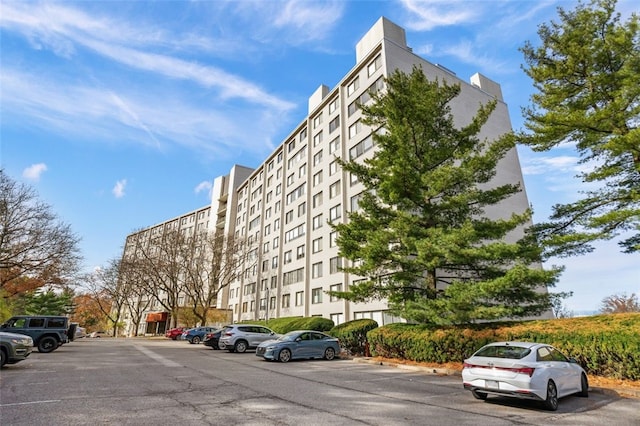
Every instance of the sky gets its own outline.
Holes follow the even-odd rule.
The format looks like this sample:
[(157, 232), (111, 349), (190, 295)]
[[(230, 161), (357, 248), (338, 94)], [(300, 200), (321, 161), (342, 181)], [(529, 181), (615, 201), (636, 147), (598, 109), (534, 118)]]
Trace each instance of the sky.
[[(308, 99), (322, 83), (333, 88), (355, 64), (355, 44), (382, 15), (405, 29), (408, 45), (421, 57), (450, 69), (466, 82), (477, 71), (500, 83), (515, 131), (523, 128), (521, 108), (527, 106), (534, 87), (522, 69), (523, 57), (519, 49), (527, 41), (538, 44), (537, 25), (558, 19), (557, 6), (574, 9), (575, 1), (440, 1), (391, 0), (383, 1), (258, 1), (0, 1), (0, 166), (12, 179), (32, 186), (39, 196), (79, 237), (86, 272), (120, 257), (126, 236), (135, 230), (159, 223), (209, 204), (213, 178), (227, 174), (234, 163), (256, 168), (307, 115)], [(599, 310), (603, 298), (615, 294), (640, 295), (640, 269), (637, 255), (622, 254), (615, 240), (597, 244), (593, 254), (566, 259), (552, 259), (548, 264), (566, 267), (554, 291), (574, 292), (563, 306), (576, 315)], [(537, 223), (548, 218), (552, 205), (574, 201), (586, 187), (575, 176), (580, 170), (577, 153), (569, 146), (540, 154), (518, 147), (526, 189)], [(624, 19), (638, 9), (633, 0), (621, 0), (617, 7)]]

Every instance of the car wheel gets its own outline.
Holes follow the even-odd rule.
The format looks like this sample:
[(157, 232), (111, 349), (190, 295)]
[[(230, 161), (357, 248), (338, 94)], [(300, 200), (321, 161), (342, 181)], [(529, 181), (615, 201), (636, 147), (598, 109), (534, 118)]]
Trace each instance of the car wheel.
[(0, 367), (2, 367), (6, 364), (7, 360), (7, 355), (4, 348), (2, 349), (0, 349)]
[(487, 393), (481, 392), (475, 391), (477, 390), (472, 390), (471, 392), (474, 398), (477, 399), (482, 400), (486, 400), (487, 398)]
[(285, 363), (289, 361), (291, 358), (291, 354), (290, 350), (286, 349), (282, 349), (284, 350), (281, 350), (278, 356), (278, 360), (281, 362)]
[(235, 352), (242, 353), (246, 352), (247, 348), (247, 344), (245, 341), (241, 340), (235, 343)]
[(578, 394), (578, 396), (583, 397), (588, 397), (588, 390), (589, 388), (587, 376), (583, 373), (581, 376), (581, 390)]
[(53, 351), (58, 347), (58, 343), (55, 338), (54, 338), (50, 336), (44, 336), (38, 343), (38, 351), (42, 353), (49, 353)]
[(548, 410), (552, 411), (556, 411), (558, 408), (558, 398), (557, 389), (555, 383), (550, 379), (547, 385), (547, 396), (545, 402), (545, 406)]
[(191, 343), (195, 344), (199, 344), (201, 340), (200, 337), (196, 336), (194, 336), (191, 342)]
[(333, 360), (335, 357), (335, 349), (330, 347), (325, 350), (324, 357), (327, 360)]

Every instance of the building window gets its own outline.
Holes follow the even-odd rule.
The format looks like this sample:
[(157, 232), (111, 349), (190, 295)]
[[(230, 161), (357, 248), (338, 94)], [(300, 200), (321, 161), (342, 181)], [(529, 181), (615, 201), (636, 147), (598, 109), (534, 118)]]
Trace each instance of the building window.
[(287, 186), (292, 185), (294, 181), (295, 176), (294, 172), (287, 177)]
[(314, 174), (313, 179), (313, 186), (316, 186), (322, 183), (322, 171), (317, 172), (319, 173)]
[(341, 182), (339, 181), (332, 183), (329, 189), (330, 197), (331, 198), (333, 198), (340, 194), (341, 188)]
[(304, 281), (304, 268), (300, 268), (293, 271), (287, 272), (283, 274), (283, 285), (289, 285), (300, 282)]
[(259, 308), (261, 310), (266, 310), (267, 303), (267, 299), (266, 298), (262, 298), (260, 299)]
[(330, 318), (334, 323), (336, 325), (342, 324), (344, 321), (344, 314), (342, 313), (333, 313), (335, 314), (330, 314)]
[(248, 304), (247, 302), (243, 302), (242, 305), (242, 313), (246, 313), (248, 309)]
[(268, 253), (269, 251), (269, 242), (265, 242), (263, 245), (263, 253)]
[(368, 66), (367, 68), (368, 72), (368, 77), (371, 77), (382, 65), (381, 55), (378, 55)]
[(279, 247), (279, 237), (275, 237), (273, 240), (273, 248), (275, 249)]
[(323, 132), (321, 131), (314, 136), (313, 141), (313, 145), (314, 147), (322, 143), (323, 139)]
[(268, 270), (269, 261), (267, 260), (263, 260), (262, 265), (262, 272), (264, 272)]
[(276, 305), (276, 298), (277, 297), (274, 296), (270, 297), (269, 305), (269, 309), (275, 309)]
[(351, 212), (355, 212), (359, 210), (359, 202), (362, 197), (362, 193), (360, 193), (350, 198), (350, 210)]
[(285, 242), (288, 242), (305, 235), (305, 225), (304, 223), (290, 230), (285, 233)]
[(277, 287), (278, 281), (278, 277), (276, 276), (272, 276), (270, 285), (271, 289), (276, 289)]
[[(274, 231), (276, 231), (280, 229), (280, 219), (275, 219), (273, 223), (274, 227)], [(274, 247), (275, 249), (275, 246)]]
[(298, 177), (301, 178), (305, 176), (306, 176), (306, 172), (307, 166), (305, 162), (299, 169), (298, 173)]
[(331, 133), (340, 127), (340, 118), (338, 115), (337, 117), (330, 121), (329, 124), (329, 133)]
[(305, 128), (300, 132), (299, 136), (299, 140), (302, 141), (307, 138), (307, 128)]
[(321, 237), (314, 239), (312, 242), (312, 253), (317, 253), (321, 251), (322, 251), (322, 237)]
[(338, 167), (339, 165), (337, 161), (334, 161), (330, 163), (329, 168), (329, 175), (333, 175), (334, 174), (338, 171)]
[(323, 121), (323, 119), (322, 112), (316, 116), (313, 120), (313, 127), (314, 129), (321, 125)]
[(319, 228), (322, 227), (323, 223), (323, 216), (324, 215), (320, 214), (312, 218), (312, 229), (314, 230)]
[(316, 208), (322, 205), (323, 198), (322, 191), (319, 192), (313, 196), (312, 203), (313, 208)]
[(340, 149), (340, 137), (338, 136), (330, 142), (329, 147), (329, 154), (332, 154), (336, 152)]
[(305, 246), (303, 245), (297, 247), (297, 259), (299, 259), (304, 258), (305, 254)]
[(306, 184), (302, 184), (288, 194), (287, 195), (286, 199), (286, 203), (289, 204), (305, 194), (305, 192)]
[(293, 210), (289, 210), (285, 215), (285, 224), (286, 224), (290, 223), (293, 219)]
[(302, 202), (298, 207), (298, 217), (299, 217), (303, 216), (306, 212), (306, 202)]
[(315, 304), (322, 303), (322, 288), (316, 288), (312, 289), (312, 304)]
[(286, 264), (290, 263), (292, 260), (292, 251), (290, 250), (284, 253), (283, 259), (283, 263)]
[(313, 158), (313, 165), (316, 166), (322, 161), (323, 153), (323, 151), (321, 150), (315, 154)]
[(296, 306), (302, 306), (304, 303), (304, 292), (302, 291), (298, 291), (300, 292), (296, 292), (295, 296), (296, 298), (296, 302), (295, 300)]
[(317, 262), (312, 265), (312, 278), (318, 278), (322, 277), (322, 262)]
[(337, 110), (337, 109), (339, 105), (339, 98), (336, 98), (330, 102), (329, 107), (329, 114), (330, 114)]
[(350, 139), (354, 137), (361, 131), (362, 127), (360, 120), (357, 121), (349, 127), (349, 137)]
[(359, 77), (356, 77), (348, 84), (347, 89), (347, 95), (350, 96), (359, 88)]
[[(335, 284), (330, 286), (330, 291), (333, 292), (341, 292), (342, 290), (342, 285), (341, 283), (339, 284)], [(330, 298), (330, 302), (335, 302), (340, 300), (341, 299), (336, 296), (331, 295)]]
[(276, 269), (278, 266), (278, 256), (274, 256), (272, 259), (272, 269)]
[(330, 274), (334, 274), (340, 272), (340, 271), (342, 267), (342, 258), (340, 257), (334, 257), (330, 259)]
[(338, 233), (337, 231), (333, 231), (330, 233), (329, 240), (329, 246), (332, 247), (336, 247), (337, 245), (336, 238), (337, 240)]
[(275, 189), (275, 194), (278, 195), (281, 193), (281, 188), (282, 190), (281, 184), (278, 184)]
[(289, 153), (295, 149), (295, 140), (291, 141), (288, 145), (288, 151)]
[(349, 150), (349, 154), (350, 160), (354, 160), (368, 151), (373, 147), (373, 141), (370, 135), (369, 136), (357, 144)]
[(290, 306), (290, 294), (284, 294), (282, 297), (282, 308), (289, 308)]
[(341, 218), (342, 210), (341, 206), (340, 204), (331, 208), (329, 212), (329, 220), (332, 222), (340, 218)]

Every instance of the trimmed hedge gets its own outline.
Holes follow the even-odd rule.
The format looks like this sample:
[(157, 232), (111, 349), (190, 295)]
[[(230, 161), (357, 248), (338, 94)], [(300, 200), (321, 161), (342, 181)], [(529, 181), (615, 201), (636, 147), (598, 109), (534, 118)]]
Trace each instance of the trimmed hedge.
[(368, 331), (367, 338), (373, 356), (404, 359), (419, 362), (443, 363), (448, 362), (462, 362), (485, 344), (497, 341), (531, 341), (551, 344), (567, 355), (576, 359), (589, 374), (619, 379), (640, 380), (640, 313), (632, 314), (613, 314), (563, 319), (512, 322), (488, 323), (466, 326), (439, 327), (426, 325), (392, 324)]
[(282, 334), (296, 330), (310, 330), (326, 332), (332, 329), (335, 325), (332, 320), (320, 317), (285, 317), (281, 318), (270, 319), (269, 321), (260, 320), (254, 321), (244, 321), (241, 323), (254, 324), (258, 324), (266, 326), (270, 328), (277, 333)]
[(328, 334), (339, 339), (341, 347), (347, 350), (350, 355), (363, 356), (368, 355), (367, 340), (367, 333), (372, 330), (378, 327), (378, 323), (376, 321), (369, 319), (359, 319), (340, 324), (332, 328)]

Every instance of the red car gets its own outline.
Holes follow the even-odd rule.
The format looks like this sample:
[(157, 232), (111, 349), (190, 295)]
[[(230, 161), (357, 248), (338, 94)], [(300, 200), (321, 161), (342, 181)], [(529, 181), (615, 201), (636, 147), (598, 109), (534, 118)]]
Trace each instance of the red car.
[(185, 329), (184, 327), (179, 327), (171, 329), (170, 329), (166, 331), (165, 336), (165, 337), (169, 338), (173, 340), (177, 340), (177, 338), (181, 336)]

